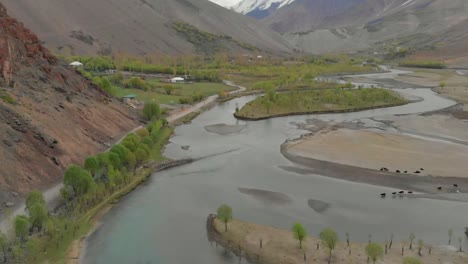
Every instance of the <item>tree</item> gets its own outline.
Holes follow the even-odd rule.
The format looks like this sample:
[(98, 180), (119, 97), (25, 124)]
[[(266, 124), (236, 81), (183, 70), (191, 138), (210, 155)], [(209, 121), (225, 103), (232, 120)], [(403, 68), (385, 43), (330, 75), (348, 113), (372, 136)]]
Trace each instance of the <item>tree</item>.
[(27, 256), (27, 258), (35, 262), (40, 253), (40, 248), (41, 240), (37, 237), (31, 237), (31, 238), (26, 244), (26, 248), (25, 252)]
[(137, 163), (138, 166), (142, 164), (143, 162), (147, 160), (149, 156), (146, 150), (142, 148), (138, 148), (136, 152), (135, 151), (135, 155)]
[(15, 217), (14, 224), (14, 228), (16, 236), (16, 237), (20, 238), (20, 242), (23, 243), (24, 243), (28, 234), (29, 224), (29, 220), (27, 216), (23, 215), (19, 215)]
[(347, 247), (351, 246), (350, 245), (350, 235), (347, 231), (345, 234), (347, 243)]
[(450, 246), (451, 244), (451, 242), (453, 234), (453, 230), (450, 228), (448, 232), (449, 240), (448, 244), (449, 243)]
[(224, 204), (220, 206), (217, 211), (217, 218), (223, 222), (224, 222), (225, 226), (225, 232), (227, 232), (227, 223), (232, 220), (233, 216), (231, 207), (225, 204)]
[(408, 249), (412, 250), (412, 246), (414, 241), (416, 237), (414, 234), (415, 233), (411, 233), (409, 236), (410, 244), (410, 248)]
[(41, 205), (46, 206), (46, 203), (43, 194), (39, 191), (30, 191), (32, 192), (28, 193), (25, 204), (26, 210), (29, 211), (32, 207), (33, 206), (37, 204)]
[(175, 89), (175, 87), (171, 85), (167, 84), (168, 85), (164, 85), (163, 88), (167, 95), (171, 95)]
[(45, 206), (40, 204), (34, 204), (29, 211), (29, 220), (31, 228), (33, 228), (37, 227), (40, 232), (44, 227), (47, 222), (48, 216), (47, 211)]
[(93, 177), (97, 173), (99, 168), (99, 164), (97, 158), (95, 157), (89, 157), (85, 159), (84, 167)]
[(4, 233), (0, 231), (0, 248), (2, 252), (3, 256), (3, 262), (7, 262), (7, 252), (9, 245), (8, 239)]
[(147, 128), (141, 128), (137, 130), (136, 133), (141, 139), (145, 138), (149, 136), (149, 132)]
[(462, 252), (462, 241), (463, 241), (462, 237), (460, 237), (458, 238), (459, 246), (459, 252)]
[(422, 263), (419, 259), (412, 257), (405, 257), (403, 260), (403, 264), (422, 264)]
[(110, 165), (114, 167), (115, 168), (120, 168), (122, 163), (120, 158), (119, 154), (118, 154), (114, 152), (109, 152), (108, 156)]
[(390, 243), (388, 248), (391, 249), (393, 242), (394, 234), (392, 233), (390, 237)]
[(127, 160), (128, 169), (131, 170), (135, 170), (136, 164), (137, 162), (135, 154), (134, 154), (130, 152), (128, 155)]
[(424, 245), (424, 241), (421, 239), (419, 239), (418, 242), (418, 255), (421, 256), (422, 256), (421, 253), (421, 251)]
[(273, 103), (269, 100), (264, 100), (263, 103), (267, 111), (267, 115), (268, 114), (270, 113), (270, 109), (271, 109)]
[(299, 241), (299, 246), (301, 250), (302, 248), (302, 242), (306, 239), (307, 235), (307, 231), (306, 230), (302, 224), (297, 222), (297, 223), (294, 224), (292, 228), (293, 234), (295, 239)]
[(76, 195), (80, 195), (85, 193), (93, 186), (94, 182), (92, 176), (85, 170), (84, 170), (78, 166), (74, 165), (71, 165), (66, 171), (64, 177), (64, 185), (66, 186), (70, 186), (75, 194)]
[(371, 243), (366, 246), (366, 253), (367, 255), (373, 262), (375, 264), (378, 259), (382, 258), (384, 254), (384, 250), (382, 246), (376, 243)]
[(160, 108), (158, 104), (153, 102), (149, 102), (151, 103), (145, 103), (143, 110), (143, 116), (146, 120), (150, 121), (155, 120), (160, 118), (161, 112)]
[(325, 228), (320, 234), (320, 238), (322, 241), (323, 246), (327, 247), (329, 250), (329, 256), (328, 263), (332, 262), (331, 261), (332, 254), (332, 250), (335, 248), (338, 241), (338, 236), (334, 230), (330, 228)]

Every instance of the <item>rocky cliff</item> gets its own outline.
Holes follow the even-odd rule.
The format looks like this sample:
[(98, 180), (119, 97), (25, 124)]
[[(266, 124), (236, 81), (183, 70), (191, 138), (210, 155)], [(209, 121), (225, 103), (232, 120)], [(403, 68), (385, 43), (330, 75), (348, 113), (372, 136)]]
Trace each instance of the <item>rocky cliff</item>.
[(70, 164), (75, 163), (80, 164), (85, 157), (104, 149), (136, 125), (135, 115), (122, 104), (109, 97), (105, 92), (52, 55), (41, 44), (37, 36), (15, 19), (8, 16), (4, 6), (0, 3), (0, 202), (2, 207), (33, 189), (44, 189), (60, 181), (64, 170)]

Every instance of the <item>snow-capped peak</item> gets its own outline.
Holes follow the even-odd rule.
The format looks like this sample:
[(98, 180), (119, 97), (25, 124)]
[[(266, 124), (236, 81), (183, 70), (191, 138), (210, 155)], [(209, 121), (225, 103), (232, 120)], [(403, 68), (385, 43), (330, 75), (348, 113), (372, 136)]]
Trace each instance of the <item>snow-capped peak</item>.
[(275, 5), (277, 5), (276, 8), (277, 9), (290, 4), (296, 0), (243, 0), (238, 4), (233, 7), (233, 8), (236, 12), (244, 14), (248, 14), (250, 12), (257, 10), (266, 10), (270, 8)]

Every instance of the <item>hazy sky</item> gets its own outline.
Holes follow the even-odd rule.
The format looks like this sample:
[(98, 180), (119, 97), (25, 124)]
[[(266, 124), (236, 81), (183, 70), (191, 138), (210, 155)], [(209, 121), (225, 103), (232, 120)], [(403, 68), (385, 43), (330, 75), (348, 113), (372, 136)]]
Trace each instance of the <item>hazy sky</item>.
[(227, 6), (231, 6), (235, 4), (236, 4), (242, 0), (209, 0), (216, 3), (220, 5)]

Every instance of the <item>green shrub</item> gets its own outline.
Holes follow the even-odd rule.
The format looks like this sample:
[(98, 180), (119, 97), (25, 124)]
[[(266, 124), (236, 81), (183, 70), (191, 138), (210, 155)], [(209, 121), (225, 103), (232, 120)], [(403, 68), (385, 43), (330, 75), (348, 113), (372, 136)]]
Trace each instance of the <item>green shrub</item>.
[(413, 67), (426, 68), (439, 69), (443, 69), (447, 67), (443, 62), (437, 61), (411, 61), (407, 60), (399, 63), (400, 66), (407, 67)]
[(152, 102), (150, 103), (145, 103), (143, 110), (143, 116), (146, 120), (150, 121), (159, 119), (161, 115), (161, 111), (159, 105), (156, 103)]

